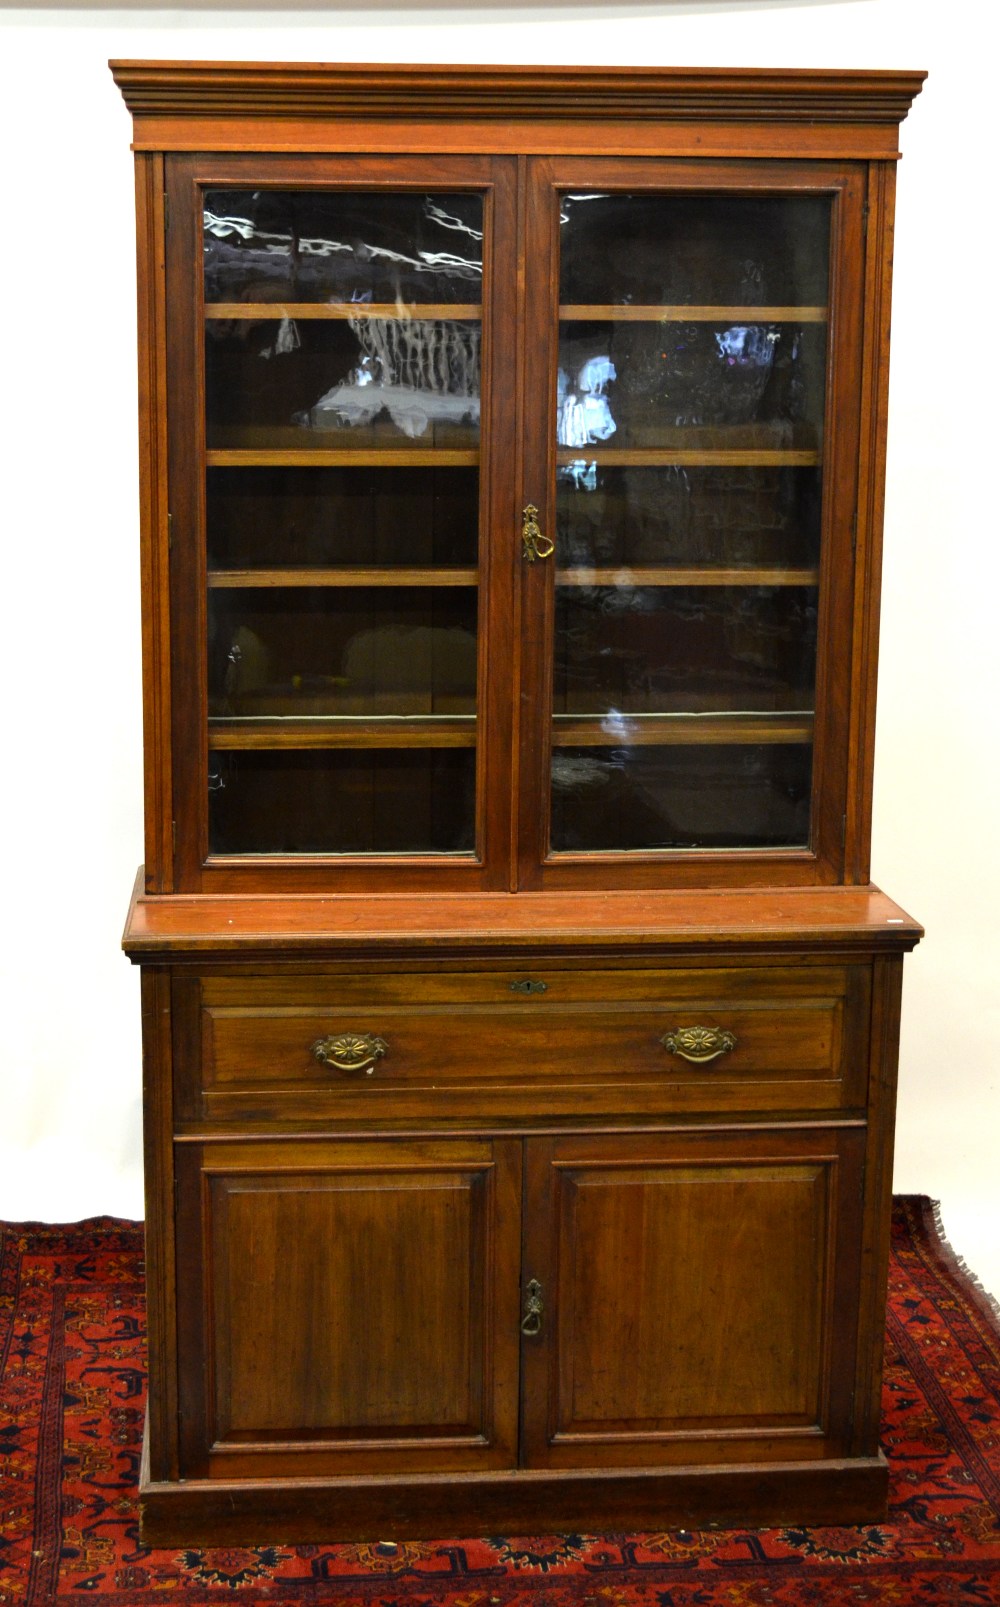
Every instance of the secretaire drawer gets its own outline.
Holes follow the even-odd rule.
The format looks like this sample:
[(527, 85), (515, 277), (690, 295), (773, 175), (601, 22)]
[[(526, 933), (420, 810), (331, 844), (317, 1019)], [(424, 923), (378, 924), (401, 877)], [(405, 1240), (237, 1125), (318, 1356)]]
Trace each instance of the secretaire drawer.
[(177, 1074), (176, 1107), (179, 1120), (289, 1120), (571, 1116), (690, 1112), (823, 1111), (864, 1105), (869, 988), (866, 966), (734, 969), (392, 974), (365, 976), (178, 977), (174, 984), (174, 1024)]

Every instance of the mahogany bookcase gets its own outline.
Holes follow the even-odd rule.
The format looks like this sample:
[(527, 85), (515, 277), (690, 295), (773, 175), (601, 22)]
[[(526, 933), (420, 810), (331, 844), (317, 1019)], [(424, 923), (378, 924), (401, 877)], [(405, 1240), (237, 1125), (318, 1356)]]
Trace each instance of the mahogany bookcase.
[(884, 1512), (887, 1470), (877, 1440), (902, 956), (921, 929), (868, 881), (895, 160), (920, 73), (113, 63), (134, 122), (139, 263), (146, 845), (124, 943), (143, 974), (150, 1394), (141, 1501), (144, 1538), (173, 1544), (718, 1523), (865, 1521)]

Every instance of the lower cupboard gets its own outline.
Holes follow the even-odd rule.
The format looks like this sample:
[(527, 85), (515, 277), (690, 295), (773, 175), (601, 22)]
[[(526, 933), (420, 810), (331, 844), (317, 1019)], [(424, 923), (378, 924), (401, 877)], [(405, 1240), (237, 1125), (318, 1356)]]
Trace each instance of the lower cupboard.
[[(427, 1482), (524, 1470), (576, 1471), (728, 1468), (755, 1467), (763, 1490), (768, 1470), (867, 1457), (875, 1474), (877, 1447), (853, 1418), (859, 1359), (860, 1223), (866, 1128), (859, 1122), (525, 1136), (182, 1139), (176, 1145), (179, 1478), (225, 1486), (228, 1480), (387, 1481), (411, 1492), (422, 1480), (421, 1513), (434, 1512)], [(272, 1485), (269, 1510), (282, 1538), (282, 1519)], [(407, 1527), (403, 1497), (396, 1532)]]

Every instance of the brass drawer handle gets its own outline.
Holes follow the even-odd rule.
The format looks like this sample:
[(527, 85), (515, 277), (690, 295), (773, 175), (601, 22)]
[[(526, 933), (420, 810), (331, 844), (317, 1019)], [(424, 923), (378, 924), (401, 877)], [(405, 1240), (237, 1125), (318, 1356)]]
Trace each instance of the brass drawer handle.
[(371, 1034), (358, 1034), (342, 1032), (318, 1040), (312, 1044), (312, 1053), (321, 1063), (344, 1072), (363, 1072), (369, 1076), (373, 1074), (375, 1063), (387, 1053), (388, 1045), (382, 1038)]
[(522, 511), (522, 550), (523, 558), (530, 562), (549, 557), (555, 551), (555, 545), (552, 539), (544, 535), (538, 522), (538, 508), (533, 504), (528, 504)]
[(695, 1064), (705, 1064), (736, 1048), (737, 1039), (731, 1031), (709, 1027), (695, 1026), (668, 1032), (660, 1041), (667, 1051)]
[(541, 1331), (543, 1307), (541, 1283), (533, 1279), (527, 1285), (525, 1293), (525, 1308), (520, 1327), (521, 1333), (529, 1337), (537, 1336)]

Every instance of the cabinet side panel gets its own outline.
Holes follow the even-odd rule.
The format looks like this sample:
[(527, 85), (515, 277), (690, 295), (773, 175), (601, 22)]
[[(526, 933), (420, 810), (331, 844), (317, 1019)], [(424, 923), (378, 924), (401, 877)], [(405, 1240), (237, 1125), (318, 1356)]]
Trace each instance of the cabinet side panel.
[(150, 1475), (153, 1480), (176, 1478), (178, 1469), (176, 1437), (177, 1416), (176, 1375), (175, 1286), (172, 1150), (172, 1074), (170, 986), (169, 974), (146, 969), (142, 976), (143, 1072), (147, 1312), (149, 1393), (148, 1400)]
[(877, 1454), (890, 1239), (893, 1145), (894, 1138), (902, 976), (902, 957), (880, 957), (874, 961), (870, 1064), (869, 1115), (866, 1156), (861, 1289), (854, 1440), (851, 1449), (854, 1454)]
[(167, 489), (164, 186), (162, 157), (138, 154), (135, 160), (137, 243), (139, 459), (143, 652), (143, 697), (146, 890), (152, 892), (173, 890), (172, 869), (169, 637), (170, 629)]
[(175, 774), (171, 807), (172, 821), (176, 823), (176, 844), (171, 843), (176, 888), (198, 890), (206, 845), (207, 750), (205, 742), (205, 656), (204, 429), (203, 362), (200, 354), (202, 278), (200, 197), (189, 158), (170, 157), (164, 173), (169, 209), (169, 241), (165, 259), (167, 298), (166, 330), (170, 354), (167, 404), (169, 412), (169, 488), (173, 558), (169, 581), (173, 618), (170, 658), (173, 691), (170, 727)]
[(845, 882), (863, 884), (869, 880), (876, 695), (889, 373), (889, 349), (896, 171), (893, 163), (878, 163), (869, 168), (868, 221), (865, 294), (865, 337), (862, 368), (862, 420), (857, 513), (857, 552), (855, 574), (855, 628), (852, 664), (852, 724), (849, 749), (851, 759), (845, 841)]

